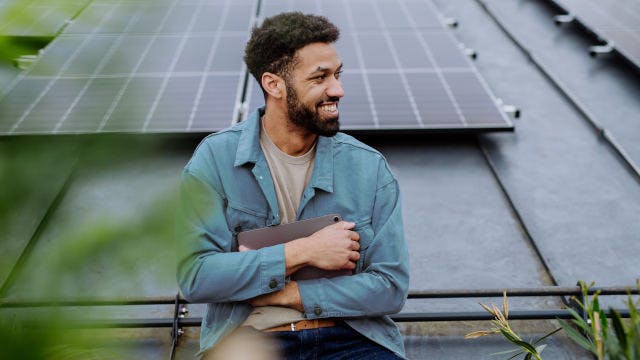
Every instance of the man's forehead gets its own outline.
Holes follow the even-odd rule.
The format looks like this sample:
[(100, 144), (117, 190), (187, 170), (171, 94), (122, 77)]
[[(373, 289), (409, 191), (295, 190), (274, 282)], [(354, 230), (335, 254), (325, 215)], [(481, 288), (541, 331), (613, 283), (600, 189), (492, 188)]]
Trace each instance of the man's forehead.
[(325, 43), (312, 43), (300, 49), (296, 52), (296, 56), (298, 59), (296, 68), (305, 72), (323, 71), (328, 69), (331, 70), (340, 66), (341, 62), (340, 58), (333, 44)]

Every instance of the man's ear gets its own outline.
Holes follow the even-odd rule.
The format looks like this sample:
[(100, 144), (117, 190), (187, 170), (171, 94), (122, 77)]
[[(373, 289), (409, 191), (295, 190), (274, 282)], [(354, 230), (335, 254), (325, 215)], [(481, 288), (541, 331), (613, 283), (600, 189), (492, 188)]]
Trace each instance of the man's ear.
[(277, 99), (281, 99), (284, 95), (285, 84), (283, 78), (275, 74), (268, 72), (262, 73), (261, 81), (262, 87), (266, 90), (267, 94)]

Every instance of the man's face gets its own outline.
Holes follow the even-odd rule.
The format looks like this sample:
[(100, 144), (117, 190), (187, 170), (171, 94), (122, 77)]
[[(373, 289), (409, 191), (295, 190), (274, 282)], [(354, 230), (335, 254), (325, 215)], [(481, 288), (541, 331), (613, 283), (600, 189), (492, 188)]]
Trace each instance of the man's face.
[(326, 136), (334, 136), (339, 130), (339, 114), (338, 105), (340, 98), (345, 95), (340, 80), (340, 74), (342, 70), (342, 64), (335, 49), (331, 44), (321, 43), (312, 43), (296, 51), (297, 63), (285, 79), (287, 107), (289, 119), (295, 125), (317, 135)]

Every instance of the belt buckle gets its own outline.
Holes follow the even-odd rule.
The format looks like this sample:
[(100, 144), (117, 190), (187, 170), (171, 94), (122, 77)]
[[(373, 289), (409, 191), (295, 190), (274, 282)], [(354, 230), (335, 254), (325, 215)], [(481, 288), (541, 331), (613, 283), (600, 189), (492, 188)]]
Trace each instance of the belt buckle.
[(296, 331), (296, 327), (295, 323), (290, 323), (291, 331)]

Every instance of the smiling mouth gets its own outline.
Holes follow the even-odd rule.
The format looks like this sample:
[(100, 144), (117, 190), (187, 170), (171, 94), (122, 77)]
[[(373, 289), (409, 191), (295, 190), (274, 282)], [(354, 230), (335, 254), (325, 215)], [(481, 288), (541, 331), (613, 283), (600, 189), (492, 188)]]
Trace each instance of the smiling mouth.
[(317, 107), (322, 111), (330, 114), (334, 114), (338, 113), (338, 108), (337, 103), (332, 103), (328, 104), (324, 104)]

